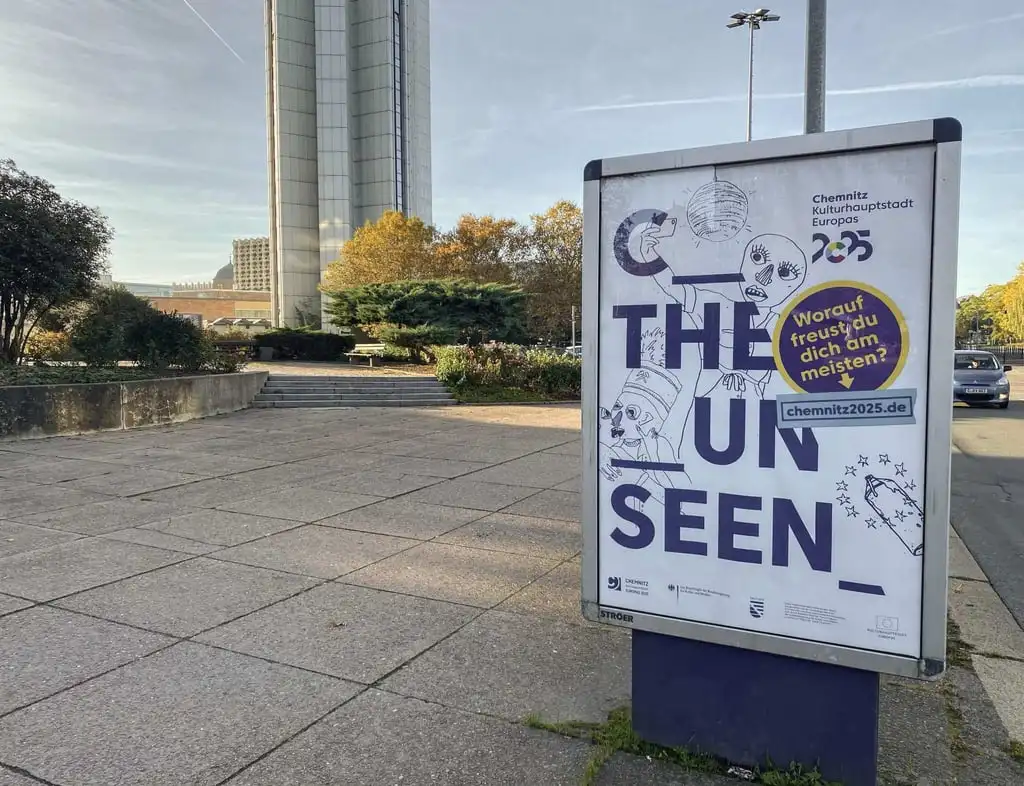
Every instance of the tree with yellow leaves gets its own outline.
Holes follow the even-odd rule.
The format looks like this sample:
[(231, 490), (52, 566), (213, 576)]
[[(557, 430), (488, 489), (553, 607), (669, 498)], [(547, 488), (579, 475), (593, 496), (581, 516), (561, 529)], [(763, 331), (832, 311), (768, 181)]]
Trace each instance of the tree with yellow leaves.
[(375, 223), (368, 222), (356, 230), (352, 238), (343, 244), (338, 261), (329, 265), (320, 288), (326, 292), (342, 290), (357, 286), (411, 279), (445, 278), (454, 275), (435, 252), (435, 230), (418, 218), (405, 216), (402, 212), (388, 211)]

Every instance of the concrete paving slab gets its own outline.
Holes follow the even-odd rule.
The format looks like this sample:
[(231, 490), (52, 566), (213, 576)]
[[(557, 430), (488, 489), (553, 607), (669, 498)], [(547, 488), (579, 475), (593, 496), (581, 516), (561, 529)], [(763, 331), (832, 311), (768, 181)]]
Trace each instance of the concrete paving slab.
[(949, 605), (951, 615), (961, 629), (963, 639), (974, 647), (977, 653), (1024, 659), (1024, 634), (999, 597), (989, 584), (975, 581), (961, 581), (953, 579), (950, 586)]
[(59, 531), (5, 521), (0, 521), (0, 558), (8, 557), (15, 554), (49, 546), (75, 539), (77, 535)]
[(195, 508), (213, 508), (227, 502), (251, 498), (267, 493), (272, 490), (286, 486), (285, 482), (275, 483), (268, 481), (240, 481), (233, 479), (240, 476), (229, 476), (222, 478), (214, 478), (202, 480), (186, 485), (159, 491), (145, 493), (144, 499)]
[(972, 659), (974, 668), (1010, 737), (1016, 740), (1024, 742), (1024, 662), (1004, 659), (998, 659), (974, 655)]
[(476, 608), (335, 583), (319, 587), (202, 634), (197, 640), (270, 660), (368, 684), (374, 682), (452, 633), (481, 612)]
[(387, 500), (319, 521), (319, 525), (365, 531), (423, 540), (428, 540), (486, 515), (484, 511), (432, 505), (414, 502), (404, 498)]
[(40, 781), (27, 778), (7, 768), (0, 766), (0, 786), (39, 786)]
[(585, 620), (582, 615), (580, 605), (581, 579), (580, 575), (581, 567), (578, 557), (565, 562), (519, 591), (497, 606), (496, 610), (530, 615), (552, 619), (567, 623), (602, 628), (606, 627)]
[(127, 499), (108, 499), (101, 502), (19, 517), (19, 522), (86, 535), (98, 535), (167, 519), (189, 511), (181, 506), (162, 502), (154, 502), (139, 498)]
[(878, 759), (880, 774), (892, 782), (916, 784), (949, 784), (953, 767), (947, 718), (946, 699), (940, 684), (919, 682), (882, 676), (879, 709), (879, 750)]
[(970, 670), (954, 667), (948, 671), (945, 679), (950, 688), (952, 713), (961, 736), (961, 756), (954, 759), (954, 782), (956, 786), (1020, 786), (1024, 781), (1024, 764), (1007, 756), (1009, 737), (977, 674)]
[(9, 614), (15, 612), (33, 605), (31, 601), (26, 600), (7, 595), (0, 594), (0, 616)]
[(172, 472), (150, 468), (138, 468), (126, 467), (108, 474), (91, 476), (69, 481), (65, 485), (83, 490), (114, 496), (128, 497), (197, 481), (197, 476), (178, 472)]
[(541, 558), (434, 543), (424, 543), (343, 577), (341, 582), (486, 608), (496, 605), (527, 584), (554, 568), (558, 562)]
[(950, 526), (949, 559), (949, 576), (953, 577), (978, 581), (988, 581), (987, 577), (954, 529)]
[(316, 488), (387, 498), (396, 497), (441, 482), (440, 478), (391, 472), (385, 469), (381, 471), (371, 470), (363, 472), (341, 472), (334, 475), (323, 476), (310, 486)]
[(199, 557), (185, 562), (63, 599), (56, 604), (61, 607), (179, 637), (187, 637), (293, 595), (317, 584), (315, 580), (290, 574)]
[(734, 786), (743, 782), (736, 779), (719, 775), (687, 770), (675, 765), (646, 758), (617, 752), (603, 766), (594, 782), (594, 786)]
[(535, 556), (558, 560), (564, 560), (578, 553), (582, 547), (581, 529), (578, 523), (552, 519), (518, 516), (501, 513), (495, 513), (440, 536), (438, 542)]
[(508, 507), (502, 512), (518, 515), (551, 518), (569, 521), (580, 521), (582, 515), (580, 497), (578, 493), (565, 491), (545, 490)]
[(280, 518), (309, 523), (381, 501), (380, 497), (329, 491), (323, 489), (308, 487), (287, 487), (250, 499), (236, 501), (219, 505), (218, 509)]
[(279, 518), (273, 518), (219, 510), (197, 510), (192, 512), (144, 525), (143, 529), (150, 529), (188, 539), (221, 546), (234, 546), (261, 537), (294, 528), (300, 524), (296, 521)]
[(149, 466), (166, 471), (179, 472), (208, 477), (219, 477), (273, 466), (284, 460), (258, 459), (247, 456), (232, 456), (226, 459), (223, 455), (182, 450), (167, 450), (164, 455), (146, 463)]
[(337, 470), (325, 466), (316, 459), (305, 461), (294, 462), (248, 471), (233, 474), (229, 477), (236, 482), (244, 482), (252, 484), (266, 483), (271, 488), (312, 482), (316, 477), (331, 474)]
[(99, 536), (118, 541), (146, 545), (196, 556), (207, 554), (222, 548), (218, 545), (214, 545), (169, 534), (155, 530), (139, 528), (128, 528)]
[(449, 786), (522, 786), (527, 783), (548, 786), (578, 786), (592, 747), (587, 743), (426, 702), (369, 689), (231, 781), (232, 786), (367, 786), (371, 784), (442, 784)]
[(578, 440), (573, 440), (547, 449), (543, 452), (555, 454), (582, 457), (582, 443)]
[(393, 472), (451, 479), (488, 467), (488, 463), (456, 460), (429, 458), (411, 458), (403, 457), (393, 461), (389, 460), (383, 466)]
[(628, 632), (611, 629), (600, 630), (491, 610), (380, 683), (383, 689), (463, 709), (518, 721), (533, 713), (549, 721), (582, 721), (603, 722), (611, 710), (630, 702), (630, 638)]
[(411, 501), (430, 504), (490, 511), (499, 511), (541, 490), (529, 487), (477, 482), (467, 477), (447, 481), (412, 493), (405, 497)]
[(65, 692), (0, 720), (0, 760), (50, 782), (70, 786), (98, 785), (111, 786), (213, 786), (351, 697), (359, 689), (349, 683), (197, 644), (183, 643)]
[(467, 476), (467, 480), (512, 485), (518, 485), (536, 488), (551, 488), (580, 474), (580, 461), (578, 457), (543, 453), (536, 453), (485, 469)]
[(0, 668), (5, 678), (0, 681), (0, 714), (5, 714), (116, 667), (123, 665), (173, 643), (172, 638), (45, 606), (38, 606), (0, 619)]
[(108, 500), (109, 496), (62, 486), (34, 484), (28, 487), (18, 487), (5, 489), (3, 496), (3, 514), (6, 519), (26, 523), (23, 518), (37, 513), (84, 506), (94, 502)]
[(298, 480), (308, 480), (316, 477), (333, 476), (343, 471), (352, 473), (362, 471), (367, 471), (379, 464), (384, 457), (359, 450), (353, 447), (343, 447), (339, 445), (332, 445), (326, 455), (293, 462), (290, 466), (296, 467)]
[(66, 459), (29, 455), (15, 462), (7, 462), (0, 458), (0, 475), (16, 479), (31, 478), (32, 482), (43, 484), (50, 484), (97, 475), (107, 474), (120, 468), (116, 465), (104, 462), (72, 459)]
[(16, 555), (0, 560), (0, 592), (41, 601), (47, 601), (161, 567), (186, 558), (181, 553), (140, 545), (97, 538), (88, 538)]
[(582, 480), (581, 476), (577, 476), (555, 486), (554, 485), (554, 490), (580, 493), (582, 489)]
[(417, 541), (316, 525), (306, 525), (219, 552), (215, 555), (216, 559), (240, 563), (325, 579), (333, 579), (414, 546)]

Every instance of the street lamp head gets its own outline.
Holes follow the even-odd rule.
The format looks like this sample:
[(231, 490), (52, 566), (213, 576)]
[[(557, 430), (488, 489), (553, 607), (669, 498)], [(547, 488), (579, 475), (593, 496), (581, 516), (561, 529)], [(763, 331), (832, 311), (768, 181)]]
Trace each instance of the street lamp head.
[(727, 28), (736, 28), (744, 25), (746, 21), (742, 20), (736, 19), (726, 24)]
[(753, 12), (752, 16), (758, 16), (763, 17), (769, 13), (769, 9), (763, 8), (758, 8)]
[(767, 15), (762, 18), (762, 21), (766, 22), (770, 22), (779, 21), (781, 17), (775, 13), (771, 15)]

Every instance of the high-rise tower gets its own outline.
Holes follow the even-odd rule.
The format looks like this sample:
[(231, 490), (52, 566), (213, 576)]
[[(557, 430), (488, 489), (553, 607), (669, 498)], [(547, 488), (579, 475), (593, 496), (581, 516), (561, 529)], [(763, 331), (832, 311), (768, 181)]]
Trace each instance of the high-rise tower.
[(429, 35), (429, 0), (265, 0), (269, 156), (271, 281), (273, 321), (278, 325), (295, 325), (303, 314), (321, 314), (320, 294), (317, 287), (328, 264), (336, 260), (340, 246), (360, 224), (377, 219), (384, 211), (397, 210), (431, 221)]

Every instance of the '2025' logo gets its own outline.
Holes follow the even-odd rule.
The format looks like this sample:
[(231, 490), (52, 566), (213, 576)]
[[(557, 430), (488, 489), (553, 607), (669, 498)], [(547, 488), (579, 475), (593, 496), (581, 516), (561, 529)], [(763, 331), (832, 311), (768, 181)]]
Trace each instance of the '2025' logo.
[(867, 260), (873, 255), (873, 246), (869, 240), (870, 230), (849, 230), (841, 232), (841, 239), (837, 241), (832, 241), (829, 236), (822, 233), (814, 233), (813, 242), (821, 245), (812, 255), (812, 264), (823, 257), (831, 263), (838, 264), (855, 255), (858, 262)]

